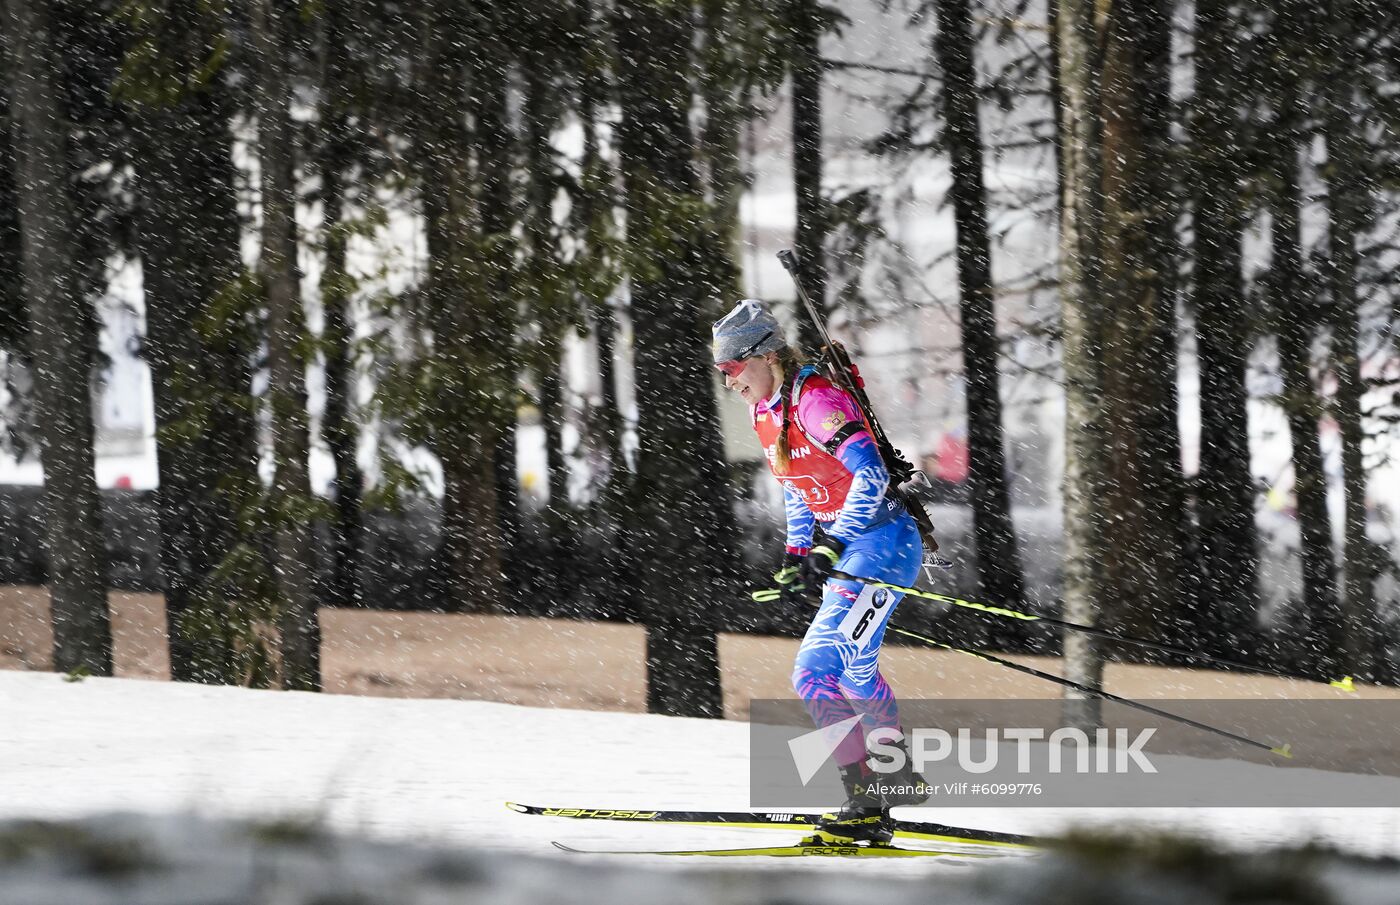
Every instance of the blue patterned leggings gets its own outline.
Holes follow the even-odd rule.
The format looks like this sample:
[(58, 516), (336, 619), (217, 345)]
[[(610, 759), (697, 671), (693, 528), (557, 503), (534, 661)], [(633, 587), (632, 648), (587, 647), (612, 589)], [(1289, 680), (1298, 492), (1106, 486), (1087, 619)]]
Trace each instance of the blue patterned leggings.
[[(847, 734), (835, 751), (835, 761), (843, 766), (865, 758), (864, 736), (874, 729), (899, 726), (896, 699), (878, 667), (878, 657), (888, 621), (903, 594), (850, 581), (830, 579), (825, 586), (823, 600), (798, 650), (792, 682), (817, 727), (825, 728), (859, 714), (864, 732)], [(906, 513), (858, 537), (848, 545), (836, 567), (840, 571), (907, 586), (917, 578), (923, 550), (914, 520)]]

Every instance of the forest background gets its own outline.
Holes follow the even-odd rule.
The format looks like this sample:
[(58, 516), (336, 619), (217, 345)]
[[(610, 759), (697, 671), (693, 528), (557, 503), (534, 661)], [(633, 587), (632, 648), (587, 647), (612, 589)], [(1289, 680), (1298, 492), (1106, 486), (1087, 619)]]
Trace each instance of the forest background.
[[(4, 581), (49, 586), (58, 670), (111, 671), (108, 585), (163, 590), (174, 679), (319, 688), (319, 606), (351, 606), (619, 619), (647, 626), (648, 706), (661, 713), (719, 714), (718, 630), (798, 631), (804, 614), (748, 602), (780, 553), (771, 481), (736, 450), (751, 442), (708, 367), (708, 324), (744, 294), (790, 298), (770, 254), (790, 241), (804, 261), (803, 281), (862, 364), (891, 433), (936, 475), (926, 494), (958, 567), (946, 584), (969, 596), (1281, 667), (1300, 676), (1398, 682), (1392, 442), (1396, 423), (1396, 13), (1358, 3), (1005, 2), (814, 3), (809, 0), (543, 0), (525, 3), (231, 0), (7, 0), (0, 95), (0, 337), (6, 381), (5, 442), (16, 473), (42, 460), (43, 491), (7, 490)], [(148, 373), (155, 490), (99, 489), (94, 470), (105, 379), (124, 356)], [(1131, 653), (928, 607), (906, 618), (956, 645), (1066, 654), (1071, 677), (1097, 683), (1103, 658)], [(816, 351), (811, 325), (787, 308), (794, 340)]]

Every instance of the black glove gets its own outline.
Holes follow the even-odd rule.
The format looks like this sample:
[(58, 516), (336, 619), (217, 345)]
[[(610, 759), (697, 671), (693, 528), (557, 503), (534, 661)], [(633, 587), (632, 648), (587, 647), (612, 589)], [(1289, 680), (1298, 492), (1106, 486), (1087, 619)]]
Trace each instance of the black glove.
[(793, 589), (799, 579), (801, 566), (804, 558), (800, 553), (788, 552), (784, 556), (780, 568), (772, 574), (775, 584), (785, 591)]
[(800, 580), (801, 566), (804, 556), (793, 552), (786, 552), (780, 568), (771, 575), (777, 587), (760, 589), (752, 593), (752, 598), (757, 602), (764, 603), (776, 601), (806, 606), (805, 590)]
[(809, 593), (820, 595), (826, 581), (830, 576), (846, 547), (845, 543), (834, 538), (826, 538), (823, 542), (812, 548), (802, 562), (800, 570), (800, 580), (803, 586)]

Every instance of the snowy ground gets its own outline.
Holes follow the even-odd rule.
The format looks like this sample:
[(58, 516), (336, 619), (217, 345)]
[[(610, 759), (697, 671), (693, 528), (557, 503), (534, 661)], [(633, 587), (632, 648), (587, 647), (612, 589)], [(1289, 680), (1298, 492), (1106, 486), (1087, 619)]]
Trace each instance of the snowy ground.
[[(486, 847), (494, 852), (542, 857), (548, 867), (521, 859), (522, 875), (561, 877), (593, 860), (554, 854), (549, 840), (604, 847), (700, 847), (761, 844), (791, 835), (785, 831), (635, 826), (516, 815), (503, 807), (504, 800), (578, 806), (747, 808), (748, 728), (742, 722), (689, 720), (634, 714), (533, 708), (478, 701), (414, 700), (302, 694), (114, 679), (67, 682), (58, 675), (0, 671), (0, 818), (62, 819), (117, 812), (312, 821), (331, 830), (383, 842)], [(956, 824), (1047, 835), (1075, 827), (1097, 827), (1121, 835), (1133, 828), (1168, 829), (1237, 849), (1258, 851), (1313, 841), (1365, 856), (1400, 856), (1400, 814), (1393, 810), (951, 810), (907, 813)], [(794, 865), (804, 874), (935, 878), (951, 893), (973, 884), (1022, 885), (1028, 872), (1059, 870), (1054, 859), (970, 866), (925, 859), (909, 861), (826, 861)], [(713, 862), (644, 860), (603, 864), (603, 876), (641, 867), (692, 872)], [(1379, 873), (1389, 897), (1366, 898), (1353, 883), (1342, 902), (1400, 902), (1400, 869)], [(753, 859), (726, 869), (792, 870), (787, 863)], [(215, 823), (181, 832), (212, 841), (225, 832)], [(5, 842), (0, 832), (0, 903), (21, 900), (5, 898)], [(388, 865), (400, 849), (375, 848), (365, 858)], [(519, 901), (585, 899), (546, 895)], [(708, 893), (695, 900), (729, 901)], [(491, 864), (515, 863), (493, 854)]]

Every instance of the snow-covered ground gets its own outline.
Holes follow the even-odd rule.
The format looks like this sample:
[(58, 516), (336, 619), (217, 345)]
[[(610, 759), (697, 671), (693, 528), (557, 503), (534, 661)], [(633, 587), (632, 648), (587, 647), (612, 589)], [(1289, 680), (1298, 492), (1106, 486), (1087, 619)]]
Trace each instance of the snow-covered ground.
[[(626, 870), (681, 870), (665, 884), (690, 884), (656, 901), (767, 901), (747, 879), (723, 894), (691, 871), (715, 869), (714, 862), (652, 858), (626, 861), (559, 855), (548, 844), (555, 839), (582, 847), (681, 848), (769, 844), (796, 835), (785, 831), (630, 825), (523, 816), (504, 809), (503, 802), (612, 807), (747, 808), (749, 726), (740, 722), (535, 708), (476, 701), (394, 699), (290, 693), (115, 679), (66, 682), (61, 675), (0, 671), (0, 903), (22, 900), (7, 897), (4, 821), (16, 818), (67, 819), (118, 812), (313, 822), (329, 831), (371, 839), (362, 857), (337, 856), (341, 862), (382, 864), (381, 879), (422, 857), (423, 846), (487, 848), (485, 860), (518, 901), (591, 901), (586, 890), (566, 889), (569, 871), (602, 863), (597, 881), (615, 901)], [(1174, 831), (1224, 848), (1256, 852), (1313, 841), (1363, 856), (1400, 856), (1400, 812), (1388, 809), (1291, 811), (1250, 809), (1068, 810), (910, 810), (906, 816), (1045, 836), (1087, 826), (1122, 835), (1136, 828)], [(989, 863), (823, 859), (816, 863), (747, 859), (725, 869), (813, 873), (843, 881), (851, 877), (921, 877), (947, 883), (945, 901), (1027, 902), (1028, 872), (1064, 871), (1062, 859), (1051, 857)], [(1400, 868), (1349, 867), (1346, 902), (1400, 902)], [(148, 826), (152, 838), (198, 837), (200, 849), (220, 849), (228, 827), (216, 822)], [(1375, 877), (1387, 896), (1363, 896), (1360, 873)], [(536, 883), (530, 896), (509, 884)], [(565, 885), (541, 890), (542, 877)]]

